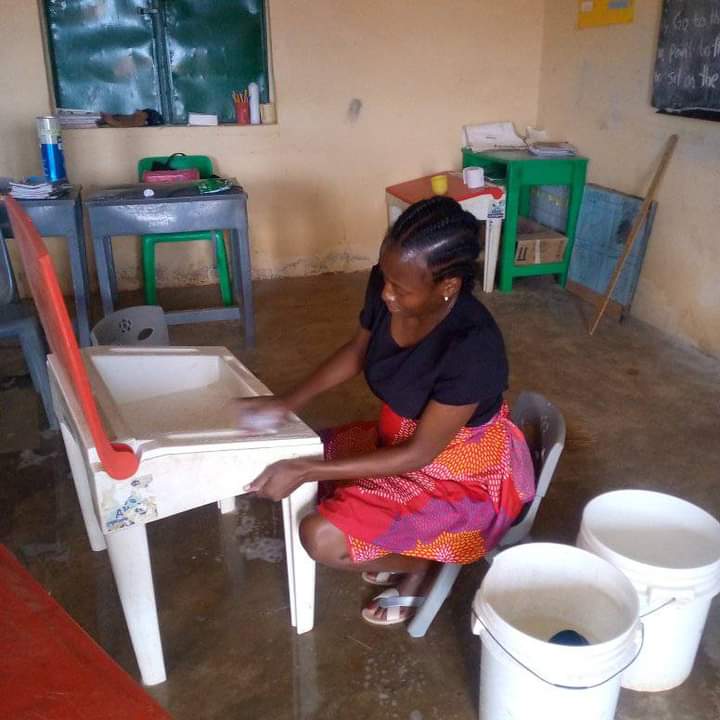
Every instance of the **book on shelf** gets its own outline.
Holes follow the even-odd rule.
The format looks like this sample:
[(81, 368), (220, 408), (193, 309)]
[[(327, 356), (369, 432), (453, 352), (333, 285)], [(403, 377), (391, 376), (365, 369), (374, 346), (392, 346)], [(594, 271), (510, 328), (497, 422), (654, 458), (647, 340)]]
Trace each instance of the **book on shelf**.
[(529, 144), (528, 149), (530, 153), (540, 157), (558, 157), (573, 156), (577, 154), (577, 149), (570, 143), (563, 141), (557, 142), (534, 142)]
[(60, 197), (70, 188), (70, 184), (66, 181), (50, 182), (43, 177), (32, 176), (19, 181), (10, 180), (9, 185), (9, 191), (11, 196), (17, 199), (43, 199)]

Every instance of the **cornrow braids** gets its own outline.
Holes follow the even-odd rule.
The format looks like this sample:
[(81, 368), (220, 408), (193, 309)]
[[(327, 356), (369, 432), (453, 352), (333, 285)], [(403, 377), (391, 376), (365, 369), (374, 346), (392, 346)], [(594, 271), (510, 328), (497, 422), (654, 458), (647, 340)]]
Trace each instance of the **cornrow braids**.
[(444, 196), (436, 196), (416, 203), (407, 208), (388, 231), (383, 242), (383, 249), (400, 248), (405, 253), (422, 254), (435, 282), (454, 277), (460, 277), (464, 289), (471, 289), (475, 280), (475, 263), (480, 251), (479, 238), (479, 223), (473, 215), (463, 209), (457, 201)]

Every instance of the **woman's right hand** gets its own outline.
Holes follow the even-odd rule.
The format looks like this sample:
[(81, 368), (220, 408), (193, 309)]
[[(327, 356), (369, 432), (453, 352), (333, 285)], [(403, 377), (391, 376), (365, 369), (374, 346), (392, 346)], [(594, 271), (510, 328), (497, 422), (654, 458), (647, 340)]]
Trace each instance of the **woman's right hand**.
[(272, 395), (243, 398), (236, 398), (230, 401), (230, 411), (234, 418), (240, 430), (259, 432), (275, 430), (288, 422), (290, 411), (283, 401), (277, 397)]

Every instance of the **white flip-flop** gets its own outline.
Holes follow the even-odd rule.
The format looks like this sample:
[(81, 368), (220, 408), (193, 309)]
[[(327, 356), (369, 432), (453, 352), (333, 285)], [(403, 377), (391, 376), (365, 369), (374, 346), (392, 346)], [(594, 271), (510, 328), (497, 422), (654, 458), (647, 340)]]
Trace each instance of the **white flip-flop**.
[(375, 609), (364, 608), (361, 613), (362, 620), (370, 624), (380, 626), (388, 626), (403, 623), (411, 617), (412, 613), (403, 617), (400, 612), (400, 608), (417, 608), (421, 606), (425, 599), (424, 597), (408, 596), (401, 596), (397, 588), (393, 587), (384, 591), (375, 597), (372, 602), (377, 602), (379, 608), (386, 609), (386, 614), (384, 619), (375, 617)]
[(370, 585), (382, 587), (390, 587), (396, 584), (404, 573), (382, 571), (377, 573), (363, 572), (361, 576), (363, 580)]

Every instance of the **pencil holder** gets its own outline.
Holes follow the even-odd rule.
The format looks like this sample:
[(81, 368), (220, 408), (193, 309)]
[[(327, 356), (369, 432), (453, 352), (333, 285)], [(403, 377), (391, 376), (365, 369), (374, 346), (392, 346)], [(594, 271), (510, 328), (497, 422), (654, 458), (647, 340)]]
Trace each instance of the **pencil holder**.
[(242, 125), (246, 125), (250, 124), (250, 113), (249, 102), (243, 102), (235, 101), (234, 104), (236, 120), (236, 123)]

